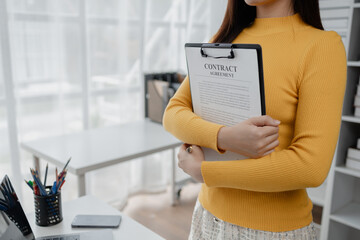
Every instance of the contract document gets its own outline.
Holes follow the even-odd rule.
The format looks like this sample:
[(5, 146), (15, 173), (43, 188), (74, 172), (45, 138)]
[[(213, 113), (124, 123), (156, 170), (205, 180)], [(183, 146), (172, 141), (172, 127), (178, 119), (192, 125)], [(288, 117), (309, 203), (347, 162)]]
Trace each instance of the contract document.
[[(185, 48), (193, 109), (194, 113), (203, 119), (208, 121), (227, 126), (232, 126), (249, 118), (266, 114), (265, 111), (265, 104), (262, 61), (261, 47), (259, 45), (245, 44), (198, 44), (186, 44)], [(202, 147), (206, 161), (235, 160), (245, 159), (246, 157), (239, 154), (228, 151), (222, 155), (214, 150)]]

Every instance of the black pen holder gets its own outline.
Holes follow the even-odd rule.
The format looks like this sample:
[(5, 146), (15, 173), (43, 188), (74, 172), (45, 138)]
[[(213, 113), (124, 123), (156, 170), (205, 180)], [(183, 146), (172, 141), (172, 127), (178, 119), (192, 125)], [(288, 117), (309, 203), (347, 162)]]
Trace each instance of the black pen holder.
[[(61, 192), (59, 191), (55, 194), (48, 195), (46, 196), (42, 196), (34, 195), (35, 212), (36, 224), (40, 226), (49, 226), (54, 225), (62, 221), (63, 219), (62, 213)], [(46, 188), (50, 188), (52, 187), (48, 187)]]

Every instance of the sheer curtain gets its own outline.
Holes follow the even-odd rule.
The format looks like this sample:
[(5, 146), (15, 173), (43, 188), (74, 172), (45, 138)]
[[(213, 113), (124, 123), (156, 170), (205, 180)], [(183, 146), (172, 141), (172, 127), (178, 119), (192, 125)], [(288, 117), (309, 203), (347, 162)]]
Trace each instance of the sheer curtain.
[[(22, 178), (29, 178), (29, 167), (32, 166), (31, 156), (19, 148), (19, 142), (94, 128), (103, 127), (143, 119), (143, 74), (150, 72), (179, 71), (186, 73), (186, 65), (183, 46), (185, 42), (207, 42), (219, 27), (225, 10), (226, 0), (55, 0), (0, 0), (3, 7), (1, 29), (0, 96), (0, 175), (9, 174), (17, 188), (22, 188), (24, 197), (30, 197), (31, 193), (22, 182)], [(169, 166), (171, 157), (169, 151), (130, 162), (99, 170), (88, 175), (88, 192), (99, 196), (108, 201), (115, 199), (124, 199), (131, 194), (143, 191), (157, 191), (164, 190), (168, 181)], [(63, 193), (65, 199), (76, 198), (76, 177), (70, 175)], [(49, 171), (53, 172), (54, 166)]]

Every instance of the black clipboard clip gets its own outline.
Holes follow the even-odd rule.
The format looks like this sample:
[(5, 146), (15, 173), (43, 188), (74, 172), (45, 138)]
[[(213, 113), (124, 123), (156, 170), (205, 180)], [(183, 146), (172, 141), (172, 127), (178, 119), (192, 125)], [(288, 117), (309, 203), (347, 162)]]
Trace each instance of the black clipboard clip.
[[(217, 59), (225, 58), (230, 59), (234, 59), (235, 57), (232, 44), (219, 44), (215, 43), (217, 44), (203, 44), (200, 49), (201, 56), (208, 58), (206, 57)], [(229, 55), (225, 56), (211, 56), (205, 53), (204, 49), (202, 48), (210, 48), (208, 47), (215, 48), (229, 48), (230, 46), (230, 51)]]

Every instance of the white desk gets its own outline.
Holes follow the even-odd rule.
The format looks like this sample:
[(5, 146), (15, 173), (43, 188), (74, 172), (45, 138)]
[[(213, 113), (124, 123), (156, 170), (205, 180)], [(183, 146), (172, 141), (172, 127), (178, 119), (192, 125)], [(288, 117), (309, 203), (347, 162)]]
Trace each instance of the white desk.
[(163, 238), (127, 216), (121, 213), (117, 210), (92, 196), (85, 196), (75, 200), (63, 203), (63, 221), (53, 226), (45, 227), (36, 226), (34, 212), (27, 214), (28, 219), (35, 236), (36, 237), (40, 237), (52, 235), (64, 234), (81, 232), (95, 230), (93, 229), (87, 229), (71, 228), (71, 223), (74, 217), (78, 214), (92, 214), (99, 215), (103, 214), (108, 215), (122, 215), (120, 227), (113, 230), (114, 240), (121, 239), (137, 239), (158, 240)]
[(21, 146), (26, 150), (33, 154), (35, 167), (40, 168), (40, 158), (44, 159), (62, 168), (70, 157), (73, 157), (68, 167), (68, 171), (78, 176), (78, 182), (79, 196), (86, 195), (85, 177), (85, 173), (95, 170), (165, 150), (172, 149), (172, 175), (171, 179), (172, 199), (173, 205), (176, 201), (175, 184), (175, 148), (181, 145), (181, 142), (163, 129), (162, 125), (149, 121), (148, 119), (121, 125), (88, 130), (77, 133), (66, 135), (53, 137), (22, 143)]

